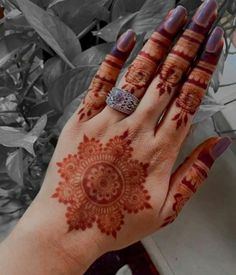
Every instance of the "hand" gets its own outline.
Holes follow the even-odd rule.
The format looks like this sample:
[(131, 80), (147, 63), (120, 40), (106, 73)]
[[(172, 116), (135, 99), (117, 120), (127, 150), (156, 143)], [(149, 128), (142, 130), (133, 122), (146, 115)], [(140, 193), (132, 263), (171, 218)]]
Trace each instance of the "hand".
[[(172, 175), (172, 170), (182, 144), (189, 131), (193, 117), (197, 110), (205, 93), (223, 48), (223, 31), (217, 27), (208, 35), (217, 16), (217, 5), (215, 0), (209, 0), (201, 6), (180, 38), (170, 51), (173, 42), (187, 21), (187, 11), (180, 6), (170, 12), (163, 23), (153, 34), (118, 84), (118, 87), (133, 94), (141, 100), (137, 109), (129, 116), (106, 106), (106, 97), (116, 81), (120, 71), (135, 43), (135, 35), (130, 29), (121, 37), (112, 51), (106, 58), (93, 80), (84, 101), (63, 129), (56, 149), (48, 169), (41, 191), (21, 222), (19, 226), (39, 230), (41, 235), (47, 236), (49, 242), (56, 243), (60, 250), (76, 265), (76, 259), (82, 259), (80, 263), (84, 264), (84, 270), (100, 255), (108, 251), (124, 247), (163, 227), (174, 220), (187, 200), (193, 195), (207, 176), (213, 163), (230, 145), (230, 139), (215, 137), (210, 139), (198, 147), (184, 163)], [(206, 37), (208, 38), (204, 48), (202, 47)], [(199, 48), (203, 49), (199, 55)]]

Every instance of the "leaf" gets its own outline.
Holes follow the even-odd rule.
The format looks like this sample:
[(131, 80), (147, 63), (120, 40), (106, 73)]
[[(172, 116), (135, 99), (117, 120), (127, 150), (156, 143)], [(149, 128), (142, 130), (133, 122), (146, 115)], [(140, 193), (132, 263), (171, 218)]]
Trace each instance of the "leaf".
[(10, 34), (0, 39), (0, 67), (2, 67), (7, 63), (9, 59), (13, 58), (17, 51), (28, 44), (28, 42), (24, 39), (23, 38), (21, 34), (15, 33), (14, 34)]
[(222, 52), (222, 53), (217, 66), (214, 73), (212, 78), (211, 81), (211, 86), (216, 94), (217, 90), (218, 91), (220, 84), (220, 78), (222, 75), (224, 70), (225, 58), (224, 52)]
[(55, 108), (58, 112), (63, 113), (65, 107), (75, 98), (87, 89), (90, 83), (98, 68), (98, 66), (85, 66), (83, 67), (79, 67), (75, 69), (66, 72), (53, 83), (48, 92), (49, 102), (53, 108)]
[(127, 14), (128, 13), (132, 13), (136, 12), (140, 10), (145, 1), (146, 0), (134, 0), (136, 1), (130, 0), (114, 0), (111, 9), (111, 13), (112, 21), (113, 21), (121, 16), (123, 16)]
[(51, 15), (44, 10), (39, 7), (28, 0), (16, 0), (21, 10), (30, 24), (35, 30), (60, 57), (71, 67), (73, 68), (73, 61), (74, 57), (78, 55), (81, 51), (81, 47), (79, 42), (75, 34), (72, 30), (56, 17)]
[(111, 13), (111, 17), (112, 21), (113, 21), (120, 17), (121, 16), (123, 16), (127, 14), (126, 6), (125, 1), (126, 0), (114, 0), (112, 4)]
[(132, 21), (127, 24), (126, 28), (131, 28), (138, 34), (140, 34), (144, 32), (150, 32), (154, 30), (162, 21), (167, 14), (169, 10), (175, 7), (175, 0), (168, 0), (170, 1), (162, 0), (146, 0), (144, 4), (141, 8), (141, 9), (137, 15)]
[(53, 58), (48, 59), (44, 65), (43, 76), (43, 80), (47, 88), (49, 88), (55, 80), (61, 76), (64, 72), (66, 67), (65, 64), (60, 58), (56, 57), (51, 57)]
[(126, 67), (131, 64), (141, 50), (144, 44), (144, 39), (146, 34), (145, 32), (139, 35), (137, 35), (135, 46), (132, 51), (130, 55), (129, 56), (128, 60), (126, 61), (125, 66)]
[(236, 31), (234, 31), (232, 35), (232, 42), (235, 48), (236, 48)]
[(93, 34), (98, 36), (104, 40), (108, 42), (112, 42), (116, 41), (119, 34), (123, 26), (128, 22), (135, 17), (137, 13), (132, 13), (134, 14), (130, 14), (123, 16), (120, 17), (109, 24), (107, 25), (99, 31), (97, 32), (93, 32)]
[(114, 43), (102, 43), (104, 44), (97, 45), (90, 48), (81, 53), (75, 58), (74, 62), (77, 66), (96, 65), (101, 64), (105, 57), (111, 50), (114, 45)]
[(91, 0), (87, 1), (75, 0), (69, 0), (65, 1), (60, 1), (53, 5), (51, 8), (57, 16), (77, 34), (84, 30), (94, 19), (98, 19), (107, 22), (109, 18), (109, 13), (107, 9), (103, 5), (108, 1), (100, 0)]
[(182, 0), (178, 3), (183, 6), (190, 12), (194, 11), (202, 4), (202, 0), (196, 0), (192, 1), (188, 0)]
[(6, 164), (7, 172), (10, 178), (14, 181), (20, 185), (18, 186), (23, 186), (23, 154), (22, 149), (18, 149), (12, 153), (10, 153), (6, 161)]
[(1, 144), (7, 147), (18, 147), (23, 148), (29, 152), (30, 154), (35, 155), (34, 151), (33, 146), (35, 142), (38, 138), (44, 129), (46, 125), (47, 121), (47, 116), (45, 115), (38, 120), (36, 124), (30, 132), (26, 132), (22, 129), (19, 129), (11, 127), (6, 127), (4, 126), (0, 127), (0, 144)]
[(199, 123), (209, 118), (219, 111), (226, 107), (225, 106), (221, 104), (214, 98), (210, 96), (205, 96), (201, 105), (195, 117), (194, 116), (193, 124)]
[(5, 18), (4, 26), (6, 30), (11, 29), (9, 30), (22, 31), (28, 31), (33, 30), (32, 28), (26, 19), (24, 15), (22, 15), (20, 11), (16, 9), (10, 11)]
[(78, 107), (81, 103), (86, 94), (86, 91), (84, 92), (74, 99), (71, 103), (66, 106), (63, 114), (59, 119), (57, 122), (57, 123), (56, 127), (58, 131), (58, 135), (59, 135), (65, 125), (70, 118), (74, 113)]

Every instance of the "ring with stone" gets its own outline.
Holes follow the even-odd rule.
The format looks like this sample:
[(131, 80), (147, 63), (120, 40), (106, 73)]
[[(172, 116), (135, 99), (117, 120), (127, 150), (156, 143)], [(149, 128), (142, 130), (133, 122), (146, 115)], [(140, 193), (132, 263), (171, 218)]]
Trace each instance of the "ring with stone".
[(106, 102), (109, 107), (122, 113), (127, 114), (129, 115), (135, 111), (139, 103), (139, 99), (135, 96), (129, 92), (123, 90), (116, 87), (114, 87), (108, 95), (106, 101)]

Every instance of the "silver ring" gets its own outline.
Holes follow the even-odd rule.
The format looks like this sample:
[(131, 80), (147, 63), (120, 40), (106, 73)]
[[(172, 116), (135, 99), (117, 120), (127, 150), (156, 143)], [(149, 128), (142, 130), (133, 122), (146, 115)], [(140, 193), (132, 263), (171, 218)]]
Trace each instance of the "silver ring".
[(134, 112), (137, 107), (139, 103), (139, 99), (135, 96), (129, 92), (123, 90), (118, 88), (114, 87), (108, 95), (106, 101), (107, 105), (113, 109), (118, 111), (129, 115)]

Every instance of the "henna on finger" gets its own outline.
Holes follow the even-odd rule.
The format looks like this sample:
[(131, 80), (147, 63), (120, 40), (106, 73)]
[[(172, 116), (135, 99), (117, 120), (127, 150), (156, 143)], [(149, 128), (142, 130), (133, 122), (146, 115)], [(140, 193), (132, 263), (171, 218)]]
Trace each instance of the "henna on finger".
[(206, 45), (205, 50), (196, 66), (192, 71), (189, 76), (180, 93), (176, 100), (175, 104), (177, 108), (177, 112), (172, 119), (176, 122), (176, 129), (178, 129), (182, 126), (186, 126), (189, 120), (196, 112), (201, 103), (203, 96), (204, 96), (214, 71), (223, 48), (223, 30), (217, 27), (213, 32), (210, 37)]
[(175, 10), (171, 11), (164, 21), (161, 26), (156, 29), (141, 51), (128, 69), (125, 75), (118, 86), (126, 91), (135, 94), (136, 97), (141, 98), (152, 80), (157, 69), (163, 59), (166, 55), (172, 43), (173, 39), (178, 32), (185, 23), (187, 18), (187, 14), (186, 10), (182, 6), (178, 6)]
[(128, 129), (122, 135), (113, 137), (104, 145), (100, 140), (94, 138), (90, 138), (85, 135), (83, 141), (79, 144), (77, 153), (74, 155), (69, 155), (60, 162), (57, 163), (59, 173), (61, 180), (52, 197), (57, 199), (61, 203), (67, 205), (66, 215), (66, 219), (68, 226), (68, 231), (77, 230), (85, 230), (92, 227), (96, 223), (100, 231), (105, 234), (110, 235), (116, 238), (118, 232), (124, 223), (125, 214), (130, 213), (137, 213), (142, 210), (152, 208), (149, 202), (150, 196), (144, 186), (148, 173), (148, 164), (139, 161), (133, 158), (133, 149), (129, 135)]
[(191, 22), (178, 41), (171, 51), (159, 72), (156, 78), (156, 89), (160, 97), (165, 94), (170, 95), (174, 92), (180, 83), (185, 73), (187, 72), (196, 56), (201, 45), (205, 39), (205, 35), (210, 31), (212, 25), (216, 18), (217, 5), (215, 0), (211, 0), (209, 1), (205, 1), (196, 13)]
[(84, 121), (89, 119), (95, 115), (103, 109), (106, 105), (105, 101), (108, 93), (115, 84), (118, 76), (122, 67), (129, 55), (133, 48), (135, 44), (136, 39), (135, 34), (132, 30), (129, 30), (121, 36), (112, 50), (111, 53), (106, 56), (98, 71), (92, 81), (88, 89), (87, 94), (78, 112), (79, 118), (80, 121)]
[(162, 226), (163, 227), (173, 222), (179, 214), (183, 207), (194, 194), (203, 183), (208, 176), (211, 168), (215, 161), (215, 160), (219, 158), (231, 144), (231, 141), (228, 137), (222, 138), (215, 137), (208, 140), (203, 144), (198, 147), (192, 154), (177, 170), (173, 175), (170, 183), (170, 187), (165, 204), (162, 211), (165, 217)]

